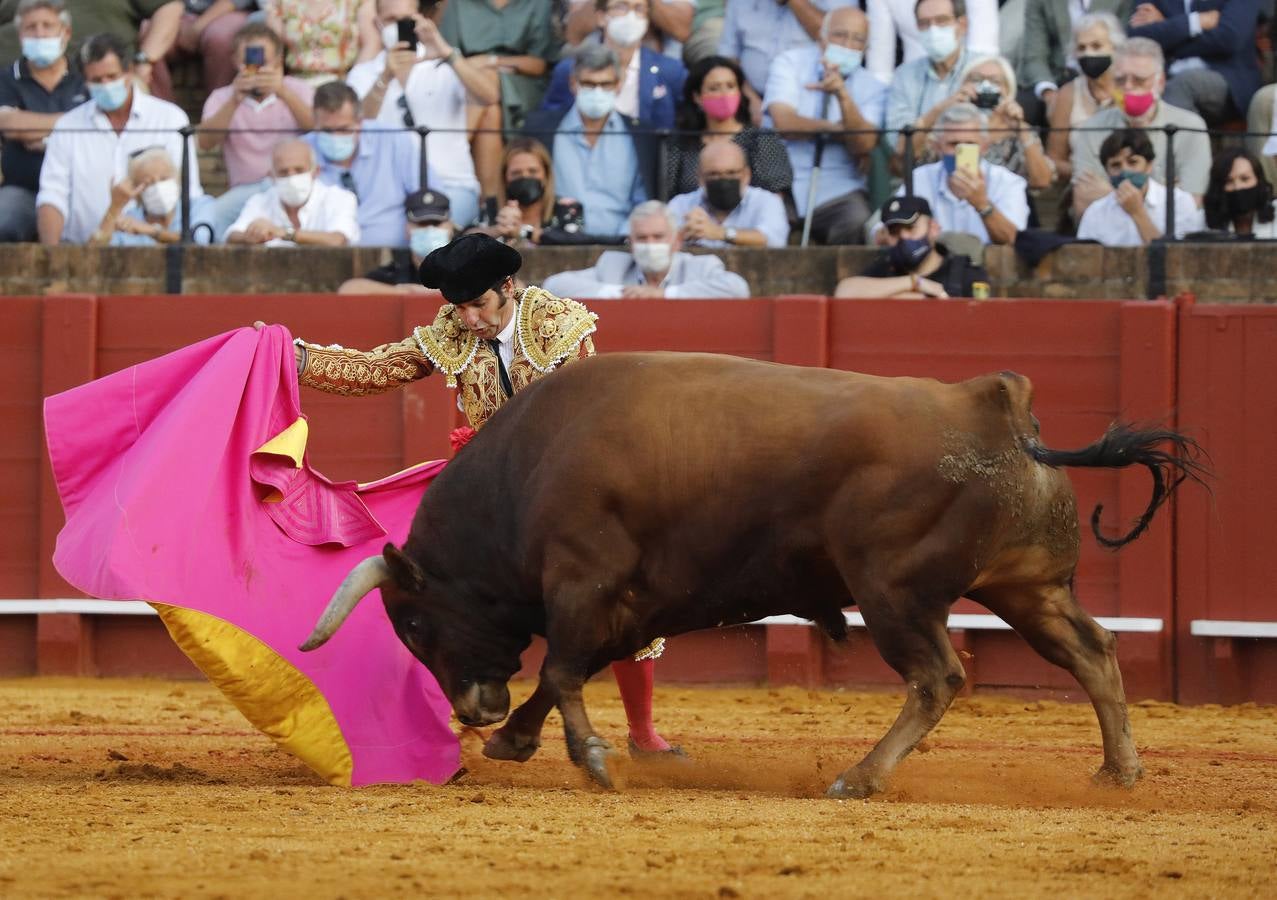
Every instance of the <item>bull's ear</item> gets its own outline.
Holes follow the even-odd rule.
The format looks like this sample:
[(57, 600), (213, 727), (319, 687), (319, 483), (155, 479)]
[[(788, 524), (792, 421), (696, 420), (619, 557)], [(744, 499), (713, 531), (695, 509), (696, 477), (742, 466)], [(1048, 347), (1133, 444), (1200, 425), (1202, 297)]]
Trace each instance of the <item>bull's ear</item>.
[(424, 587), (424, 580), (422, 571), (416, 563), (392, 543), (387, 543), (383, 549), (383, 557), (386, 562), (392, 577), (397, 587), (406, 592), (420, 593)]

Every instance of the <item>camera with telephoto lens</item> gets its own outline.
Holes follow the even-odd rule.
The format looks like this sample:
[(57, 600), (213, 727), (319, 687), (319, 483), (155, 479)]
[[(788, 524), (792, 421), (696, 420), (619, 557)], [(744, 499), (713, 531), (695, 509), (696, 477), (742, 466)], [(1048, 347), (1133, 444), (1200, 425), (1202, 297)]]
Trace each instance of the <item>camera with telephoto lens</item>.
[(990, 81), (984, 80), (978, 84), (974, 100), (974, 104), (977, 108), (990, 110), (994, 109), (1001, 103), (1002, 93), (998, 87)]

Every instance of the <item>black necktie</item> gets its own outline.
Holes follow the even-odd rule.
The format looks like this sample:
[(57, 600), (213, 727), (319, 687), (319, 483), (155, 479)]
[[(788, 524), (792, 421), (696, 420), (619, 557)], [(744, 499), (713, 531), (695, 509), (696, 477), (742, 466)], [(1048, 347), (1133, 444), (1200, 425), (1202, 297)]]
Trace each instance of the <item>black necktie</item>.
[(496, 358), (498, 366), (501, 385), (504, 393), (507, 398), (512, 397), (513, 393), (512, 381), (511, 382), (500, 352), (500, 341), (496, 339), (486, 340), (486, 342)]

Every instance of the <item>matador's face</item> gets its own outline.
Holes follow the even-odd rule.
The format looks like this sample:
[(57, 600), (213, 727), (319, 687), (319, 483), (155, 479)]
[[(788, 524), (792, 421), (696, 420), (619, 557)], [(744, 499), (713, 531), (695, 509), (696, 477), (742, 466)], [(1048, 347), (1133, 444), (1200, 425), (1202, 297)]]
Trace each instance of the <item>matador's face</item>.
[(514, 304), (510, 302), (513, 294), (513, 279), (511, 278), (472, 301), (457, 305), (458, 312), (465, 326), (481, 340), (491, 340), (496, 338), (509, 322), (514, 312)]

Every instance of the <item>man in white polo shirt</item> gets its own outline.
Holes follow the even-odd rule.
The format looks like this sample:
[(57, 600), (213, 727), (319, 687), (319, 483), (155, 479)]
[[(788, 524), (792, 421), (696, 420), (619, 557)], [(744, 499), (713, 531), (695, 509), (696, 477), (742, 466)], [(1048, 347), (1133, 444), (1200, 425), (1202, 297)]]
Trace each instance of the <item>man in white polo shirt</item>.
[[(466, 111), (468, 99), (480, 107), (500, 102), (500, 90), (496, 71), (482, 69), (445, 41), (436, 26), (445, 4), (430, 3), (427, 15), (419, 13), (419, 0), (377, 0), (376, 9), (385, 49), (373, 58), (352, 68), (345, 81), (362, 99), (364, 118), (394, 128), (425, 126), (431, 130), (425, 146), (434, 180), (429, 187), (448, 196), (454, 222), (461, 227), (469, 226), (479, 215), (479, 187), (469, 142)], [(415, 21), (416, 49), (398, 41), (398, 21), (406, 19)]]
[[(36, 202), (39, 239), (43, 244), (84, 243), (97, 228), (110, 204), (112, 184), (126, 177), (130, 156), (152, 147), (163, 147), (179, 165), (183, 155), (181, 130), (189, 125), (189, 118), (179, 107), (136, 90), (131, 73), (131, 58), (122, 41), (111, 33), (92, 35), (83, 44), (80, 53), (82, 71), (91, 99), (61, 116), (48, 138)], [(193, 139), (190, 144), (189, 191), (193, 198), (202, 195)]]
[[(913, 171), (913, 194), (926, 200), (943, 231), (973, 234), (986, 243), (1013, 244), (1017, 233), (1026, 227), (1029, 214), (1026, 180), (1002, 166), (987, 162), (982, 158), (989, 145), (987, 126), (981, 111), (969, 103), (956, 103), (939, 115), (932, 138), (939, 161), (919, 167)], [(981, 158), (975, 172), (957, 168), (957, 149), (960, 144), (976, 144)], [(904, 196), (903, 185), (896, 195)]]
[(318, 169), (313, 149), (303, 139), (293, 138), (279, 142), (272, 152), (272, 187), (249, 198), (239, 217), (228, 229), (227, 243), (275, 246), (343, 246), (357, 244), (360, 238), (356, 195), (340, 187), (322, 183), (317, 177)]

